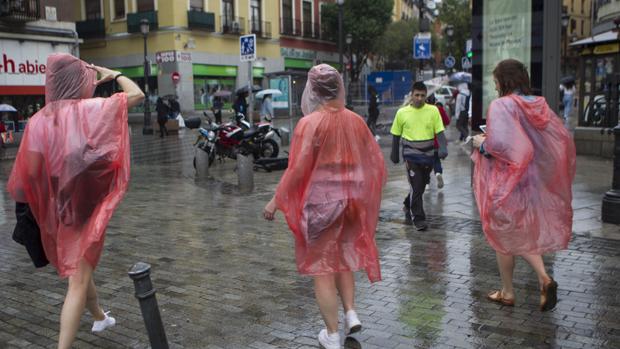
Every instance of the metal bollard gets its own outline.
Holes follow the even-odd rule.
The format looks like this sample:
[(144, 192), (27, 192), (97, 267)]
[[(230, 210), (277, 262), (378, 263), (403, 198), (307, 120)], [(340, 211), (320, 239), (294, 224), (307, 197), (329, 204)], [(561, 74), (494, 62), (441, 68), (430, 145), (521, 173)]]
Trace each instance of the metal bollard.
[(153, 287), (150, 277), (150, 265), (143, 262), (138, 262), (132, 267), (128, 273), (129, 277), (134, 281), (135, 291), (135, 296), (139, 301), (141, 310), (152, 349), (167, 349), (169, 348), (160, 314), (155, 296), (156, 291)]
[(209, 175), (209, 166), (208, 161), (209, 163), (208, 155), (205, 151), (198, 149), (196, 149), (195, 158), (195, 164), (196, 178), (207, 178)]
[(254, 184), (253, 177), (253, 166), (254, 168), (253, 159), (252, 155), (246, 156), (239, 154), (237, 156), (237, 170), (238, 182), (239, 190), (243, 193), (249, 193), (253, 191)]
[(282, 146), (286, 146), (290, 144), (290, 132), (288, 129), (282, 128), (280, 129), (281, 139), (281, 144)]

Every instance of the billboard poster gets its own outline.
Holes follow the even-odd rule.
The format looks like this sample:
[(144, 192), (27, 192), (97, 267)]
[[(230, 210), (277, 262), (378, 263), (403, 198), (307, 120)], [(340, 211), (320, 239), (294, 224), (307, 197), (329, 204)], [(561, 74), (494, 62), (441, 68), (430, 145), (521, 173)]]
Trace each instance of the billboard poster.
[(501, 60), (509, 58), (517, 59), (525, 64), (531, 74), (532, 0), (522, 0), (518, 1), (508, 0), (488, 0), (483, 2), (483, 14), (482, 19), (483, 23), (482, 58), (482, 116), (486, 118), (486, 111), (491, 101), (497, 97), (492, 71)]
[(272, 105), (274, 109), (289, 109), (289, 79), (288, 75), (283, 77), (275, 77), (269, 79), (269, 88), (273, 89), (277, 89), (281, 91), (282, 95), (273, 98)]

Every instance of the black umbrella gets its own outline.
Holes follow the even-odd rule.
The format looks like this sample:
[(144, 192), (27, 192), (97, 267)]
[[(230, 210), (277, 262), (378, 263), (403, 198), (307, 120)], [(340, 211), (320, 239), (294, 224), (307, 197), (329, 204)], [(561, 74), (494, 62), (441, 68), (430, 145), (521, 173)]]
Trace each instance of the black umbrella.
[(572, 75), (568, 75), (560, 79), (560, 83), (562, 84), (573, 83), (575, 82), (575, 77)]
[[(245, 85), (236, 90), (236, 94), (239, 95), (239, 94), (248, 93), (248, 87), (249, 86)], [(262, 90), (262, 87), (261, 87), (257, 85), (253, 85), (252, 88), (252, 93), (254, 93)]]

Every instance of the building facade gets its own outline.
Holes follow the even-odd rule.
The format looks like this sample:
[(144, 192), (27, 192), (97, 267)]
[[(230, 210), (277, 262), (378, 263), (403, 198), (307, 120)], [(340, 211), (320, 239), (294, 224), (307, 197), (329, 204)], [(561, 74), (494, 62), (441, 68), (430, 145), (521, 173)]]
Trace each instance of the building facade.
[(8, 129), (22, 130), (25, 120), (44, 105), (46, 60), (48, 55), (55, 52), (71, 53), (79, 56), (79, 40), (73, 23), (74, 11), (71, 0), (31, 0), (29, 1), (1, 1), (0, 6), (0, 103), (12, 105), (17, 111), (2, 115), (3, 120)]

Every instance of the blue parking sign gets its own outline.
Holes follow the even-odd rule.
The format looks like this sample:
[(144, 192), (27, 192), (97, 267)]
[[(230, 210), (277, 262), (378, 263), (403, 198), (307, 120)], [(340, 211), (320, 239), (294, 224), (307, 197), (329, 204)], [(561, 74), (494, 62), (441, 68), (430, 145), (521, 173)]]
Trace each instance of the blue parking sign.
[(240, 59), (242, 62), (253, 61), (256, 59), (256, 34), (251, 34), (249, 35), (245, 35), (240, 37)]
[(431, 59), (431, 38), (430, 33), (425, 33), (423, 34), (418, 34), (414, 37), (413, 44), (413, 59)]

